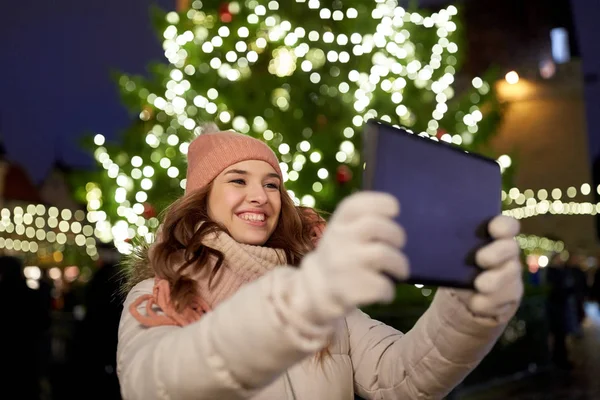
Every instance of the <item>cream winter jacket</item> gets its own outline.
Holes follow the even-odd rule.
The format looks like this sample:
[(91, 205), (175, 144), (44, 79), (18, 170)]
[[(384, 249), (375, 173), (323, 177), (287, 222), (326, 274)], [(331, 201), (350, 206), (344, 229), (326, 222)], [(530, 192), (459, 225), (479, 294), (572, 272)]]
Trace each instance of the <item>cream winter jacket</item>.
[(429, 309), (406, 335), (372, 318), (357, 309), (335, 323), (333, 339), (329, 348), (331, 354), (320, 365), (313, 356), (331, 332), (331, 327), (313, 326), (285, 307), (290, 281), (299, 270), (291, 267), (278, 267), (261, 278), (244, 286), (232, 296), (196, 322), (184, 327), (167, 326), (143, 328), (127, 309), (138, 296), (152, 293), (153, 282), (150, 278), (135, 286), (128, 295), (119, 327), (118, 372), (124, 399), (133, 400), (172, 399), (353, 400), (355, 393), (366, 399), (440, 399), (461, 382), (489, 351), (503, 330), (506, 322), (476, 317), (457, 299), (452, 290), (439, 289)]

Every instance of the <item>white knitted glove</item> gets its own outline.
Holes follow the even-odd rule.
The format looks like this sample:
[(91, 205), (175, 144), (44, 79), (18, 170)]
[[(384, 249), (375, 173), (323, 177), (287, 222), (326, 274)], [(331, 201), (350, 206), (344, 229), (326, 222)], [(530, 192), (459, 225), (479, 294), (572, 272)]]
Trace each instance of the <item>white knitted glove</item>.
[(399, 212), (399, 205), (395, 197), (387, 194), (370, 192), (362, 192), (350, 196), (341, 203), (332, 217), (316, 249), (304, 258), (289, 297), (289, 304), (306, 317), (316, 323), (326, 323), (347, 313), (357, 307), (379, 302), (391, 302), (395, 296), (395, 284), (385, 273), (398, 279), (405, 279), (409, 272), (408, 261), (400, 250), (405, 242), (405, 232), (393, 219)]
[(522, 269), (521, 262), (519, 258), (520, 250), (518, 245), (514, 238), (519, 233), (520, 227), (519, 222), (513, 218), (500, 215), (493, 219), (488, 226), (488, 230), (494, 241), (477, 252), (475, 258), (477, 265), (485, 270), (476, 279), (474, 283), (476, 292), (467, 290), (457, 290), (456, 293), (459, 299), (464, 302), (472, 313), (479, 316), (495, 318), (510, 317), (516, 312), (523, 294)]

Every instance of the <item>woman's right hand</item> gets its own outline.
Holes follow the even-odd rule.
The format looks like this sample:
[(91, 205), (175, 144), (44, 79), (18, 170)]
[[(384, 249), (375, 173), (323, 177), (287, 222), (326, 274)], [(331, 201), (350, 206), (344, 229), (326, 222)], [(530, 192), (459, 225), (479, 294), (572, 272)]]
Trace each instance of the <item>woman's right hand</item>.
[(301, 268), (288, 299), (291, 305), (315, 322), (324, 323), (345, 315), (354, 308), (371, 304), (391, 302), (395, 296), (395, 285), (390, 276), (400, 280), (407, 278), (410, 270), (407, 259), (401, 250), (405, 242), (405, 231), (392, 219), (399, 214), (399, 204), (395, 197), (387, 194), (371, 192), (362, 192), (350, 196), (340, 204), (330, 220), (316, 249), (305, 257), (301, 264)]

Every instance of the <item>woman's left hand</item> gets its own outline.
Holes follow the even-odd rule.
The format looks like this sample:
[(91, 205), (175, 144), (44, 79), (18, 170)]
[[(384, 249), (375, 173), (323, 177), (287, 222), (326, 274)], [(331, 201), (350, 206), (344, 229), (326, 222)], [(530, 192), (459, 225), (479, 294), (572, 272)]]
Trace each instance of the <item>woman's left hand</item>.
[(520, 223), (513, 218), (501, 215), (493, 219), (488, 226), (489, 234), (493, 237), (493, 242), (480, 249), (476, 254), (475, 261), (483, 270), (475, 280), (474, 284), (476, 291), (457, 290), (458, 298), (463, 301), (471, 312), (478, 316), (492, 318), (499, 318), (516, 312), (523, 294), (522, 267), (520, 259), (520, 249), (515, 239), (520, 229)]

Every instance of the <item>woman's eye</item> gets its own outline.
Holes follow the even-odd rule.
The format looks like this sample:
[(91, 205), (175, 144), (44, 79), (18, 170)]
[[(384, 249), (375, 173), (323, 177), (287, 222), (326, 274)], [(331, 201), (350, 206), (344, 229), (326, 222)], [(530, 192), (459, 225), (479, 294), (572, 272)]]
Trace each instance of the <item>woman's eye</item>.
[(272, 183), (268, 184), (265, 186), (271, 189), (275, 189), (278, 190), (279, 188), (280, 187), (276, 184)]
[(245, 181), (242, 179), (236, 179), (229, 182), (232, 183), (239, 184), (241, 185), (245, 184)]

